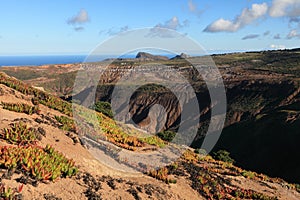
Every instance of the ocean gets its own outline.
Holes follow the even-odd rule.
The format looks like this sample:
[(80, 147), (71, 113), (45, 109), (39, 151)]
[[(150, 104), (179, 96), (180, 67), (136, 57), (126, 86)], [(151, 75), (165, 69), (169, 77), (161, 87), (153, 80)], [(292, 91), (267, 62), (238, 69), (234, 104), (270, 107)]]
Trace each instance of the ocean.
[[(31, 56), (28, 55), (24, 56), (0, 56), (0, 67), (3, 66), (38, 66), (42, 65), (59, 64), (65, 64), (80, 63), (84, 62), (87, 57), (87, 55), (29, 55)], [(123, 58), (133, 58), (136, 56), (134, 55), (125, 55), (121, 56), (111, 55), (99, 55), (92, 57), (88, 57), (90, 63), (91, 62), (96, 62), (105, 60), (105, 59), (122, 57)]]
[[(1, 56), (0, 54), (0, 67), (5, 66), (38, 66), (42, 65), (61, 64), (65, 64), (80, 63), (84, 62), (87, 57), (88, 56), (86, 55), (41, 55), (9, 56)], [(95, 62), (102, 61), (106, 59), (115, 58), (133, 58), (137, 55), (133, 54), (127, 54), (125, 55), (99, 55), (94, 57), (88, 57), (89, 58), (89, 62)], [(159, 54), (171, 58), (175, 56), (174, 54)]]
[(84, 61), (86, 57), (86, 55), (39, 55), (37, 56), (0, 56), (0, 66), (36, 66), (50, 64), (61, 64), (76, 63), (80, 63)]

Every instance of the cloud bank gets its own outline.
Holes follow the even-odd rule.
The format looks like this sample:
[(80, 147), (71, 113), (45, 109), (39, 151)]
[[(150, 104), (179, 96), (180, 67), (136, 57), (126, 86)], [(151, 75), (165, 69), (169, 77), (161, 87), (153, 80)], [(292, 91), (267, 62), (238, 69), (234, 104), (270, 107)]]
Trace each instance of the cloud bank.
[[(251, 8), (245, 8), (240, 15), (236, 16), (234, 20), (229, 20), (221, 18), (213, 22), (206, 27), (203, 31), (205, 32), (209, 32), (213, 33), (218, 32), (235, 32), (246, 26), (267, 15), (268, 16), (273, 18), (284, 17), (288, 18), (290, 25), (295, 23), (299, 25), (300, 28), (300, 0), (272, 0), (270, 4), (265, 3), (257, 4), (252, 4)], [(293, 38), (298, 37), (291, 34), (286, 38)]]
[(300, 1), (298, 0), (273, 0), (272, 5), (270, 8), (269, 13), (270, 16), (273, 17), (282, 17), (286, 16), (291, 17), (295, 17), (300, 16)]
[(266, 14), (268, 10), (268, 6), (266, 2), (261, 4), (252, 4), (251, 9), (247, 8), (243, 10), (241, 14), (237, 16), (234, 20), (226, 20), (222, 18), (219, 19), (207, 26), (204, 30), (204, 32), (235, 32), (239, 30), (245, 26), (251, 23), (260, 18)]

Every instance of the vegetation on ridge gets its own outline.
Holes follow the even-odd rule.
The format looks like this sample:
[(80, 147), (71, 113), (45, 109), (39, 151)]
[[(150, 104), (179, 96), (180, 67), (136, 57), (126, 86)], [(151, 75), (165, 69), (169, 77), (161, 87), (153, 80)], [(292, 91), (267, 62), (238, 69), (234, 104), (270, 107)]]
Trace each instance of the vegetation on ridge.
[[(205, 156), (197, 154), (189, 150), (187, 150), (181, 157), (179, 160), (165, 167), (163, 167), (157, 170), (152, 170), (147, 174), (166, 183), (177, 183), (176, 177), (183, 176), (189, 179), (192, 183), (192, 188), (196, 190), (200, 194), (207, 199), (211, 200), (220, 199), (246, 199), (269, 200), (276, 200), (277, 198), (260, 193), (253, 190), (240, 188), (234, 185), (230, 179), (227, 175), (233, 176), (234, 177), (243, 176), (250, 179), (262, 181), (268, 180), (269, 178), (263, 175), (258, 174), (253, 172), (243, 170), (240, 168), (236, 167), (231, 163), (220, 161), (215, 160), (210, 156)], [(277, 182), (282, 181), (274, 179), (271, 181)], [(247, 176), (247, 174), (251, 174), (254, 176)]]
[[(155, 136), (145, 137), (139, 137), (135, 136), (133, 128), (131, 133), (127, 133), (125, 129), (120, 128), (115, 121), (106, 116), (101, 113), (96, 113), (98, 122), (90, 118), (94, 115), (93, 111), (82, 107), (78, 105), (75, 109), (77, 109), (79, 116), (85, 123), (88, 122), (97, 123), (95, 127), (100, 126), (101, 128), (98, 133), (93, 135), (97, 138), (97, 134), (104, 133), (107, 137), (109, 141), (123, 148), (131, 150), (136, 150), (137, 147), (141, 147), (146, 144), (155, 145), (161, 147), (165, 146), (165, 142)], [(55, 110), (57, 110), (70, 117), (74, 116), (73, 115), (72, 108), (72, 104), (52, 95), (31, 87), (15, 79), (8, 76), (3, 73), (0, 73), (0, 83), (15, 89), (20, 92), (26, 95), (33, 95), (35, 100), (44, 105)], [(57, 116), (56, 119), (58, 122), (62, 123), (62, 130), (74, 130), (74, 120), (66, 117), (61, 116)]]
[(20, 92), (24, 94), (25, 95), (33, 95), (39, 102), (40, 103), (46, 106), (55, 110), (57, 110), (69, 116), (72, 116), (72, 105), (69, 103), (61, 99), (43, 91), (34, 88), (29, 86), (18, 80), (8, 76), (5, 74), (1, 72), (0, 75), (0, 84), (3, 84)]
[(1, 102), (0, 106), (1, 105), (2, 105), (4, 109), (16, 112), (25, 113), (30, 115), (35, 113), (39, 112), (39, 110), (38, 106), (31, 106), (27, 104), (21, 103), (11, 103)]

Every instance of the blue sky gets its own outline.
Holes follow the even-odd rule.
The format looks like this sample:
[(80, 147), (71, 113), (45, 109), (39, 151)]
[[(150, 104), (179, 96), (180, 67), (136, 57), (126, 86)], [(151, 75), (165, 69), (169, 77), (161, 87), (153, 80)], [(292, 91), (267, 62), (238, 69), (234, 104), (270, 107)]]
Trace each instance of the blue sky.
[(179, 0), (175, 1), (159, 0), (143, 1), (127, 0), (95, 1), (80, 1), (54, 0), (50, 1), (38, 0), (31, 0), (23, 1), (12, 0), (8, 1), (1, 1), (0, 24), (0, 55), (70, 54), (86, 54), (93, 50), (98, 44), (123, 31), (149, 27), (170, 28), (190, 37), (199, 43), (209, 52), (249, 50), (259, 50), (300, 47), (300, 0), (225, 0)]

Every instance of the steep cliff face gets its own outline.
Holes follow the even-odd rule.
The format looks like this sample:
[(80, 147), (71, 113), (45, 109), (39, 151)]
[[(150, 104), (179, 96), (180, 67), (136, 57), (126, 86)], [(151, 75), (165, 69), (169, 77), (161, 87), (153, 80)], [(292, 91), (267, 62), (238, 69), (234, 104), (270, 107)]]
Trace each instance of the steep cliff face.
[(272, 81), (244, 81), (227, 90), (228, 109), (226, 126), (233, 124), (237, 122), (244, 121), (254, 118), (259, 115), (270, 111), (275, 109), (283, 104), (287, 104), (288, 102), (284, 103), (296, 90), (297, 92), (297, 87), (293, 81), (278, 81), (280, 82)]
[[(243, 121), (253, 119), (257, 116), (261, 115), (280, 106), (287, 105), (292, 102), (298, 90), (292, 81), (285, 81), (280, 83), (265, 81), (244, 81), (227, 88), (227, 113), (225, 127)], [(132, 118), (134, 122), (149, 131), (152, 132), (158, 131), (158, 122), (154, 120), (151, 121), (150, 118), (160, 120), (159, 116), (164, 113), (158, 112), (151, 112), (152, 116), (149, 116), (151, 108), (155, 105), (160, 105), (164, 108), (166, 116), (165, 122), (160, 127), (164, 129), (175, 129), (181, 123), (186, 123), (180, 119), (181, 111), (177, 97), (170, 91), (155, 91), (151, 92), (147, 91), (142, 91), (136, 92), (132, 95), (129, 107)], [(199, 115), (202, 123), (210, 118), (210, 113), (211, 109), (209, 92), (206, 90), (201, 90), (196, 93), (200, 111)], [(96, 98), (97, 100), (110, 101), (113, 90), (113, 86), (98, 86)], [(186, 100), (185, 104), (189, 104), (192, 94), (187, 94), (183, 92), (182, 95), (185, 95)], [(123, 112), (121, 107), (117, 112)], [(128, 117), (126, 121), (130, 121)]]
[(142, 94), (138, 94), (134, 95), (130, 103), (130, 112), (132, 116), (133, 121), (137, 124), (143, 129), (148, 131), (152, 133), (156, 133), (162, 130), (177, 126), (177, 120), (180, 116), (181, 110), (178, 101), (174, 95), (167, 93), (164, 94), (158, 93), (152, 95)]
[(271, 176), (279, 176), (292, 182), (299, 182), (300, 178), (299, 168), (300, 160), (299, 145), (298, 141), (300, 140), (299, 130), (300, 124), (300, 117), (299, 102), (296, 104), (292, 104), (288, 106), (281, 107), (272, 111), (257, 116), (257, 118), (237, 123), (227, 127), (224, 129), (220, 139), (215, 147), (216, 151), (224, 148), (231, 152), (231, 154), (237, 162), (238, 165), (247, 169), (253, 170), (268, 174)]

